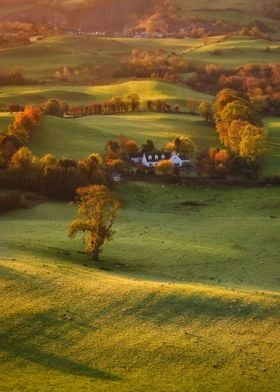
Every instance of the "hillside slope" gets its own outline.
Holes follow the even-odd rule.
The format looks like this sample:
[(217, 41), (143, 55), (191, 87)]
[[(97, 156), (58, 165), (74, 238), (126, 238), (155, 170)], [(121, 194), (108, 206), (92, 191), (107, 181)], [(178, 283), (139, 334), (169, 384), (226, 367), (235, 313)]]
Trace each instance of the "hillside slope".
[[(279, 295), (276, 291), (279, 285), (277, 237), (279, 220), (268, 217), (279, 213), (277, 189), (219, 190), (180, 188), (157, 185), (134, 183), (118, 189), (127, 206), (121, 213), (115, 227), (117, 232), (114, 241), (107, 245), (102, 256), (102, 263), (92, 264), (82, 252), (81, 238), (72, 242), (67, 236), (67, 228), (75, 213), (75, 206), (61, 203), (47, 203), (30, 210), (15, 211), (0, 216), (1, 233), (0, 241), (0, 390), (37, 392), (62, 391), (131, 392), (194, 391), (275, 392), (279, 390), (278, 364), (279, 360), (279, 339), (277, 328), (279, 317)], [(207, 200), (208, 207), (195, 208), (181, 205), (188, 200)]]
[[(186, 23), (193, 23), (194, 27), (202, 20), (213, 20), (220, 19), (238, 25), (245, 25), (258, 19), (267, 24), (270, 19), (265, 19), (264, 1), (258, 0), (251, 0), (247, 2), (222, 0), (211, 3), (205, 0), (193, 0), (189, 1), (183, 0), (152, 0), (145, 2), (138, 0), (65, 0), (58, 3), (52, 0), (15, 0), (7, 1), (3, 0), (0, 12), (0, 22), (12, 21), (38, 22), (66, 28), (79, 28), (91, 31), (121, 32), (142, 27), (148, 31), (179, 31), (186, 26)], [(265, 4), (270, 2), (266, 0)]]

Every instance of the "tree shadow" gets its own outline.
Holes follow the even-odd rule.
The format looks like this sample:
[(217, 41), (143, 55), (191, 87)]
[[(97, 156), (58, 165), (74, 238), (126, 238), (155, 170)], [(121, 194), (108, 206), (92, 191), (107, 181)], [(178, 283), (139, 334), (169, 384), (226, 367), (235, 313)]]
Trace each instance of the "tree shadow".
[[(6, 325), (14, 325), (13, 330), (7, 329), (0, 334), (0, 348), (8, 353), (12, 355), (37, 364), (46, 368), (77, 376), (110, 381), (119, 381), (120, 377), (111, 373), (87, 365), (62, 356), (59, 356), (41, 349), (40, 342), (36, 343), (38, 339), (46, 345), (51, 339), (49, 336), (49, 329), (55, 327), (55, 331), (61, 324), (57, 318), (50, 316), (51, 311), (47, 312), (38, 313), (31, 315), (27, 315), (19, 317), (18, 315), (4, 320)], [(39, 333), (36, 329), (39, 321), (41, 321)], [(24, 336), (21, 336), (21, 329), (23, 332)], [(61, 329), (61, 333), (66, 332)], [(19, 324), (18, 328), (15, 326)]]
[(209, 297), (201, 295), (190, 295), (172, 294), (161, 296), (153, 293), (146, 296), (142, 301), (127, 309), (125, 314), (130, 315), (136, 315), (141, 318), (146, 320), (150, 320), (160, 324), (166, 324), (179, 317), (201, 317), (216, 321), (220, 319), (230, 318), (235, 319), (251, 319), (252, 317), (261, 320), (274, 314), (276, 315), (280, 313), (279, 305), (262, 306), (260, 303), (247, 303), (240, 299), (228, 299), (217, 296), (213, 296)]

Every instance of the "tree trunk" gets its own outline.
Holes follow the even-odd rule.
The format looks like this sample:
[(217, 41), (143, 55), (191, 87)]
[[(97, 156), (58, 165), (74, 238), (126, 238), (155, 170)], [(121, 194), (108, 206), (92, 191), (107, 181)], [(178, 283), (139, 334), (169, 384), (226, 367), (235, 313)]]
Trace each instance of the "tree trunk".
[(98, 261), (99, 257), (99, 250), (97, 250), (92, 253), (92, 257), (93, 261)]

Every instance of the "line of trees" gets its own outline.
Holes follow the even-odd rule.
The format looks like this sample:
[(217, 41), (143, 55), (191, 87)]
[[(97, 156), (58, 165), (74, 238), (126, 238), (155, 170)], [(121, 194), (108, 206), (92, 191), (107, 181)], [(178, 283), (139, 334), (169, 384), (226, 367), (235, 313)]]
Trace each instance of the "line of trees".
[(225, 69), (216, 65), (207, 64), (196, 71), (193, 77), (189, 79), (188, 84), (193, 88), (200, 91), (206, 92), (210, 94), (215, 94), (224, 89), (229, 88), (237, 91), (241, 93), (246, 93), (258, 112), (263, 114), (272, 115), (280, 115), (280, 93), (279, 89), (280, 81), (280, 64), (261, 64), (247, 65), (234, 69)]
[(181, 111), (180, 110), (179, 105), (174, 105), (174, 106), (167, 102), (163, 100), (158, 100), (160, 99), (156, 100), (147, 100), (146, 105), (148, 111), (155, 112), (169, 112), (167, 113), (173, 112), (177, 113)]
[(136, 94), (132, 93), (124, 97), (113, 96), (111, 99), (101, 103), (95, 103), (87, 105), (71, 106), (65, 101), (51, 98), (43, 104), (40, 107), (44, 114), (50, 115), (59, 116), (67, 115), (75, 117), (79, 117), (91, 115), (106, 115), (119, 113), (134, 112), (140, 110), (140, 97)]
[(250, 178), (257, 178), (260, 171), (262, 157), (264, 153), (264, 144), (266, 133), (259, 115), (247, 95), (230, 89), (224, 89), (217, 95), (217, 99), (214, 108), (208, 105), (202, 103), (200, 106), (201, 114), (203, 111), (206, 120), (208, 115), (214, 118), (217, 132), (221, 142), (225, 147), (225, 149), (215, 148), (209, 148), (201, 152), (197, 158), (197, 171), (199, 175), (206, 175), (210, 177), (217, 177), (224, 178), (228, 176), (238, 176)]
[(155, 79), (158, 78), (171, 81), (176, 81), (177, 79), (176, 73), (185, 72), (188, 68), (188, 62), (183, 57), (183, 56), (174, 52), (170, 53), (162, 49), (159, 49), (152, 51), (133, 49), (129, 55), (123, 57), (121, 60), (120, 68), (113, 72), (113, 77), (128, 77), (151, 78)]
[(91, 154), (78, 162), (71, 159), (58, 159), (50, 153), (40, 158), (36, 157), (26, 146), (21, 147), (13, 154), (4, 170), (0, 170), (0, 183), (3, 188), (14, 188), (29, 191), (40, 192), (54, 199), (65, 200), (73, 200), (76, 194), (76, 189), (94, 184), (109, 184), (110, 180), (107, 173), (104, 161), (98, 154)]
[(8, 135), (12, 135), (16, 137), (25, 146), (28, 142), (31, 134), (34, 130), (40, 124), (42, 117), (42, 113), (39, 107), (35, 106), (26, 106), (23, 111), (17, 113), (13, 122), (10, 126), (8, 131)]
[(249, 99), (245, 94), (241, 94), (233, 90), (225, 89), (218, 94), (215, 106), (215, 116), (216, 129), (220, 137), (220, 141), (234, 153), (243, 158), (254, 161), (260, 158), (264, 152), (264, 141), (266, 133), (259, 115), (254, 108)]
[(24, 71), (20, 68), (13, 68), (10, 72), (6, 73), (2, 71), (0, 71), (0, 86), (20, 85), (35, 84), (33, 83), (37, 83), (33, 80), (25, 78), (24, 73)]
[(280, 20), (280, 0), (273, 0), (265, 2), (262, 6), (262, 10), (265, 14), (268, 17), (273, 19)]
[(9, 127), (7, 134), (0, 134), (0, 169), (6, 168), (14, 154), (22, 147), (27, 144), (32, 133), (40, 123), (42, 118), (42, 114), (39, 108), (35, 106), (26, 106), (23, 111), (17, 113), (13, 122)]

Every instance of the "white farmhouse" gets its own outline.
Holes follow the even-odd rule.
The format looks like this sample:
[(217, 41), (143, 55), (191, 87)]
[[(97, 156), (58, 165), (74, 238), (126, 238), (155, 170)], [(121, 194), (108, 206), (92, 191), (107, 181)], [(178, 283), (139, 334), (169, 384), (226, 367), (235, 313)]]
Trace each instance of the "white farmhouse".
[(129, 158), (136, 166), (144, 165), (147, 168), (155, 168), (160, 161), (167, 160), (172, 162), (175, 168), (176, 167), (183, 167), (188, 165), (191, 163), (190, 159), (185, 157), (181, 154), (174, 152), (158, 152), (154, 153), (145, 153), (131, 154)]

